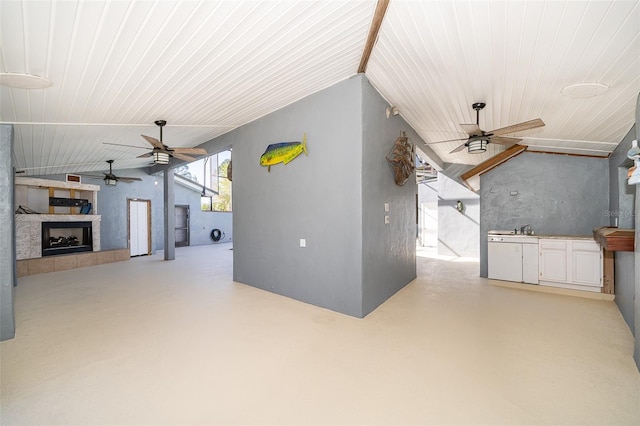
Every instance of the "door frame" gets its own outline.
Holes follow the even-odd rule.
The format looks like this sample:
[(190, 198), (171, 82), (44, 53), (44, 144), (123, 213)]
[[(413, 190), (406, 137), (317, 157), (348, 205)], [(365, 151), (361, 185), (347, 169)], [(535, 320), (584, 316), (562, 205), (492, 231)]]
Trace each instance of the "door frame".
[(186, 228), (179, 228), (174, 225), (174, 236), (177, 229), (186, 229), (186, 243), (180, 244), (179, 246), (177, 238), (175, 242), (175, 247), (181, 247), (190, 246), (190, 205), (186, 204), (179, 204), (181, 205), (176, 204), (174, 207), (174, 215), (175, 217), (175, 212), (177, 208), (182, 208), (186, 209)]
[(142, 202), (147, 204), (147, 238), (148, 244), (147, 251), (147, 255), (152, 255), (152, 240), (151, 236), (152, 232), (151, 209), (151, 200), (147, 199), (127, 198), (127, 244), (130, 251), (131, 247), (131, 225), (130, 221), (131, 217), (131, 202)]

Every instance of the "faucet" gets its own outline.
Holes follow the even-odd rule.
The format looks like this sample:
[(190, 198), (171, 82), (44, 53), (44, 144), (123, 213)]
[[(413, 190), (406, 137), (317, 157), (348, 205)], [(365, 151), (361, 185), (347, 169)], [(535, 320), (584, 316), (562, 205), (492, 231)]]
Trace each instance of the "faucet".
[(520, 234), (525, 235), (531, 235), (532, 233), (531, 225), (529, 224), (525, 225), (520, 228)]

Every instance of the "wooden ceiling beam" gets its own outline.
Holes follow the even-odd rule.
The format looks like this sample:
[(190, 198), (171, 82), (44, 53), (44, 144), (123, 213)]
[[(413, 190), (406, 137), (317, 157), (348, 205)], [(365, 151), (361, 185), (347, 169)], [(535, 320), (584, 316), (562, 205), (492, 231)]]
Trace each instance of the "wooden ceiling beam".
[(460, 176), (464, 183), (474, 192), (479, 190), (479, 175), (480, 175), (489, 171), (513, 157), (519, 155), (527, 149), (527, 145), (522, 145), (516, 144), (502, 152), (474, 167)]
[(358, 73), (364, 73), (366, 70), (370, 56), (378, 36), (379, 31), (390, 0), (378, 0), (366, 42), (358, 69)]

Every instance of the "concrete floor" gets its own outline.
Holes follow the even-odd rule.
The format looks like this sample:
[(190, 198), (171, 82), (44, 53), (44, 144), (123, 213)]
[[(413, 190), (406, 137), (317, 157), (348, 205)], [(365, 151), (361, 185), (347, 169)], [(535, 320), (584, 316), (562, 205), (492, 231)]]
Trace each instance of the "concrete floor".
[(632, 337), (614, 302), (496, 287), (478, 277), (478, 263), (418, 257), (418, 278), (364, 319), (356, 319), (233, 282), (230, 245), (177, 248), (175, 261), (162, 261), (162, 253), (125, 262), (22, 278), (16, 291), (17, 337), (1, 344), (1, 423), (7, 425), (295, 424), (392, 425), (427, 424), (640, 424), (640, 375), (632, 359)]

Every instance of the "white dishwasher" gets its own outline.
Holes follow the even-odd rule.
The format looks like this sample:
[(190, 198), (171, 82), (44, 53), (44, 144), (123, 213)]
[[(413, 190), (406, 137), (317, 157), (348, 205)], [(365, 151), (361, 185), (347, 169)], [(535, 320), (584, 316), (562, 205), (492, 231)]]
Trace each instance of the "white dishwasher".
[(488, 278), (502, 280), (517, 282), (523, 282), (533, 284), (538, 284), (538, 278), (539, 274), (538, 265), (538, 238), (535, 236), (521, 235), (488, 235)]

